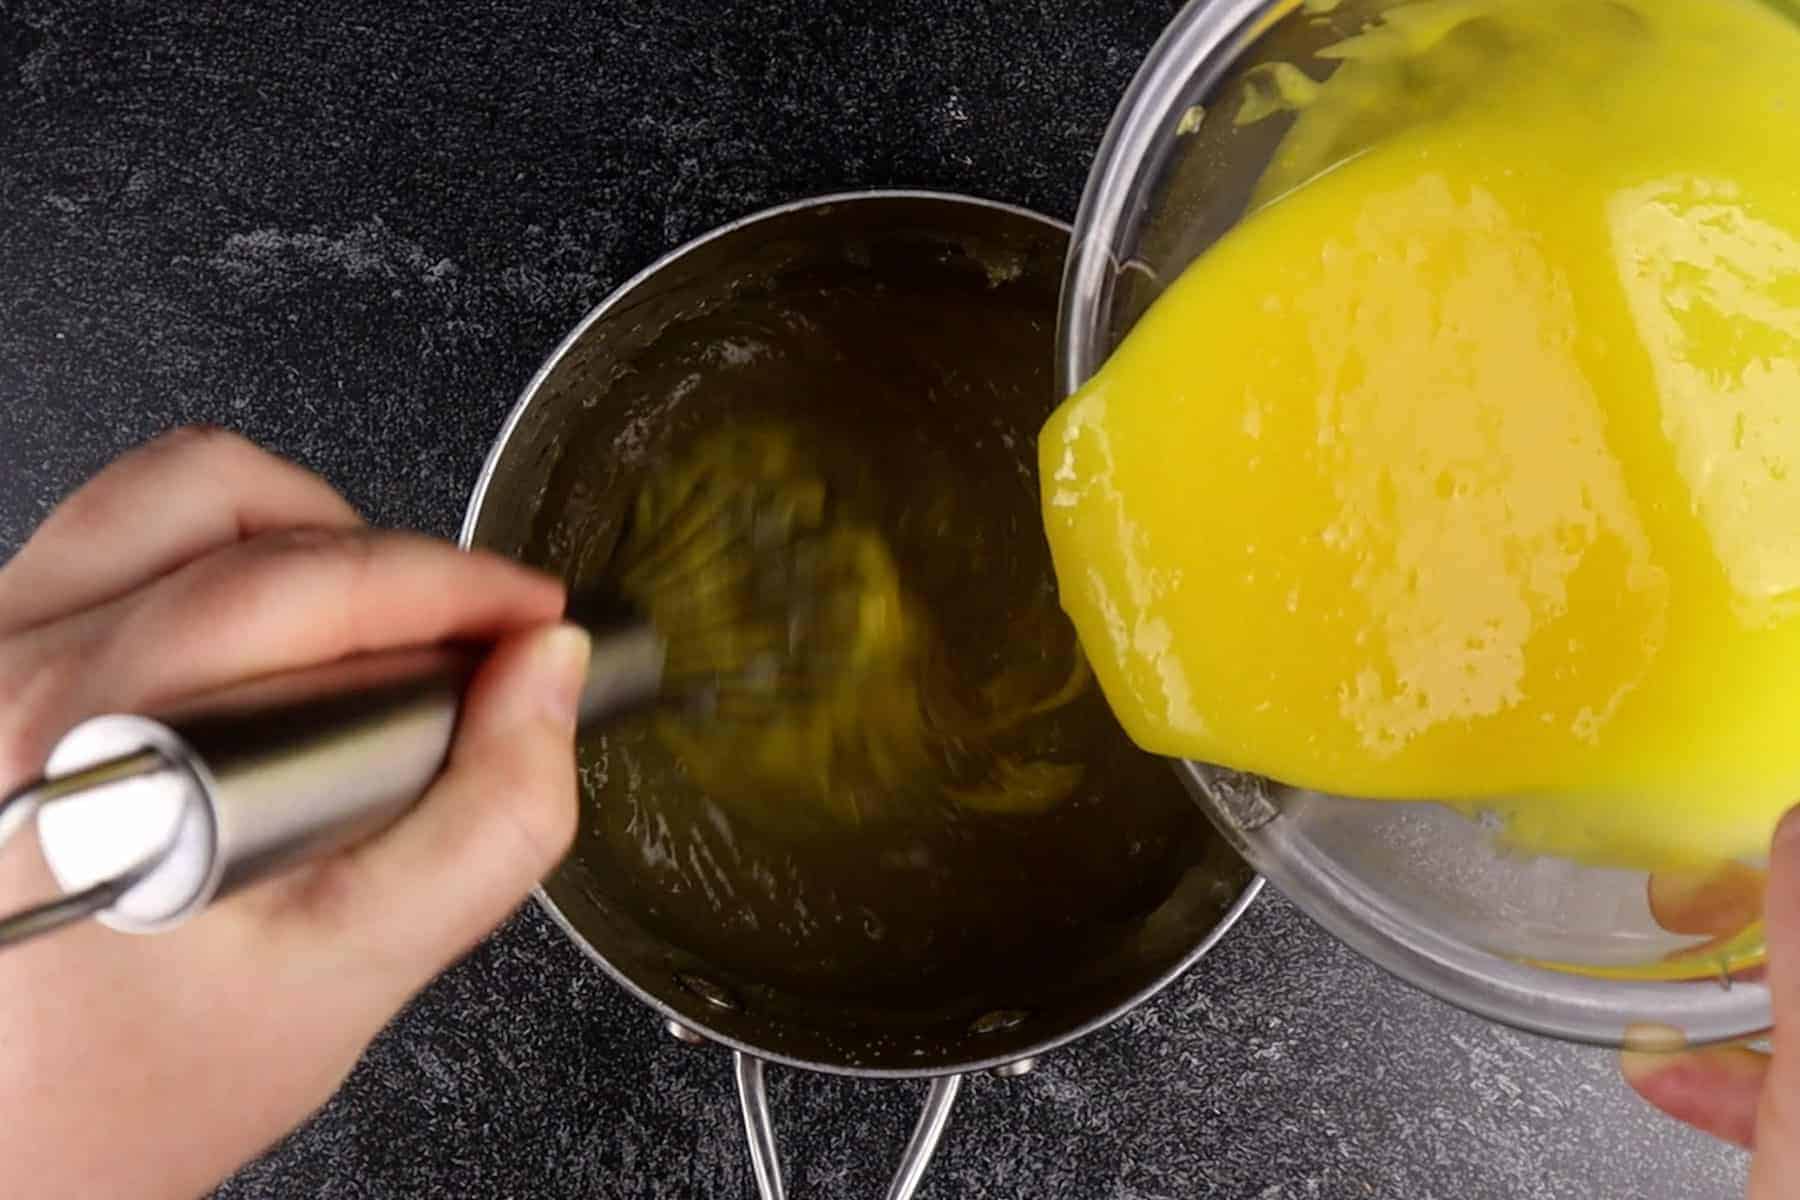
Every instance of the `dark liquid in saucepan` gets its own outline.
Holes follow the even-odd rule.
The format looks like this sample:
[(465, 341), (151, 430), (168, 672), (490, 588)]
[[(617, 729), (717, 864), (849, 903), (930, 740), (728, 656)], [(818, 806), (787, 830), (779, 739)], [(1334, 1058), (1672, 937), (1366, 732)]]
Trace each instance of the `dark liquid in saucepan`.
[[(727, 303), (672, 324), (603, 385), (583, 423), (565, 440), (528, 555), (582, 584), (598, 579), (635, 486), (646, 467), (730, 423), (802, 430), (825, 480), (879, 525), (908, 589), (924, 604), (946, 657), (975, 684), (1010, 669), (1056, 673), (1070, 655), (1072, 634), (1060, 612), (1038, 512), (1034, 434), (1051, 407), (1052, 314), (1040, 288), (1013, 287), (1004, 261), (947, 288), (943, 263), (881, 262), (877, 278), (853, 263), (784, 278), (776, 298), (752, 284)], [(1074, 792), (1046, 813), (1007, 815), (946, 808), (937, 820), (792, 827), (757, 820), (700, 792), (647, 719), (590, 734), (580, 746), (584, 812), (575, 865), (584, 890), (636, 913), (646, 930), (742, 978), (811, 997), (894, 1008), (941, 1003), (945, 996), (1016, 996), (1066, 983), (1072, 967), (1112, 951), (1199, 864), (1223, 909), (1248, 876), (1216, 840), (1167, 764), (1134, 749), (1091, 684), (1076, 700), (1033, 723), (1033, 751), (1084, 768)]]

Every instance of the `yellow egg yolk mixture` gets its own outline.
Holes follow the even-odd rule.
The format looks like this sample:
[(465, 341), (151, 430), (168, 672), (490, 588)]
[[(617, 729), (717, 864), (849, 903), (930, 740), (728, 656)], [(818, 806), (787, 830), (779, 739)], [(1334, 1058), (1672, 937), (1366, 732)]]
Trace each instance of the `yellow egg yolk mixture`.
[(1043, 508), (1062, 595), (1112, 708), (1139, 745), (1343, 796), (1446, 801), (1500, 812), (1518, 846), (1597, 862), (1659, 870), (1762, 855), (1775, 819), (1800, 796), (1800, 25), (1762, 0), (1440, 0), (1390, 9), (1378, 25), (1327, 53), (1342, 64), (1308, 102), (1263, 180), (1258, 207), (1163, 293), (1098, 375), (1050, 419), (1039, 440)]

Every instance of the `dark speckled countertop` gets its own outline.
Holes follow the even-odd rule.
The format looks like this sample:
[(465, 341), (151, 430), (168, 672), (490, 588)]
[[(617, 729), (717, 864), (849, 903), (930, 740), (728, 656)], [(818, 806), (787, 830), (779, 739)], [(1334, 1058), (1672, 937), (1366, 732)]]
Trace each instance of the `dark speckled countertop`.
[[(1069, 218), (1111, 106), (1174, 6), (1166, 0), (791, 0), (207, 4), (189, 0), (0, 0), (0, 554), (11, 552), (55, 500), (119, 451), (177, 422), (231, 425), (323, 473), (377, 521), (451, 535), (490, 438), (534, 365), (581, 313), (653, 256), (730, 217), (823, 191), (899, 184), (980, 193)], [(1659, 1200), (1742, 1196), (1745, 1160), (1641, 1109), (1618, 1081), (1610, 1057), (1493, 1028), (1388, 981), (1268, 893), (1213, 955), (1156, 1001), (1017, 1081), (979, 1079), (966, 1092), (924, 1196), (1095, 1200), (1644, 1197)], [(751, 1197), (726, 1055), (679, 1045), (529, 909), (428, 990), (378, 1041), (343, 1091), (314, 1121), (220, 1190), (221, 1197)], [(866, 1084), (777, 1072), (772, 1091), (795, 1200), (878, 1197), (914, 1114), (918, 1085)]]

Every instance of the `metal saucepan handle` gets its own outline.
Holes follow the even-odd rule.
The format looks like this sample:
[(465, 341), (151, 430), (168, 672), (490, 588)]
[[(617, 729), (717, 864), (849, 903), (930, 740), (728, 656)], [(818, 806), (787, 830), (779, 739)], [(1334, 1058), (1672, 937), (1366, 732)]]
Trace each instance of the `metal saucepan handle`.
[[(765, 1061), (750, 1054), (735, 1052), (736, 1078), (754, 1174), (761, 1200), (787, 1200), (778, 1156), (765, 1081)], [(886, 1200), (910, 1200), (916, 1193), (939, 1144), (962, 1083), (960, 1074), (932, 1078), (922, 1111), (904, 1151), (894, 1179), (886, 1195)]]

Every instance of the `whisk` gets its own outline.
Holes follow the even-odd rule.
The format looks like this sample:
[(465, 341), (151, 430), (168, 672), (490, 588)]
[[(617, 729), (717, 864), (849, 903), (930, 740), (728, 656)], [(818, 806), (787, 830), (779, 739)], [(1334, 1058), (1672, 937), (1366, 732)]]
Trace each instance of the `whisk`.
[(663, 688), (687, 715), (716, 724), (763, 724), (791, 717), (798, 710), (866, 677), (881, 663), (903, 663), (917, 652), (912, 619), (895, 564), (878, 532), (842, 508), (792, 434), (785, 429), (754, 426), (713, 433), (651, 475), (639, 492), (604, 577), (599, 594), (619, 596), (668, 636)]
[[(378, 831), (417, 801), (444, 766), (465, 687), (481, 656), (473, 649), (440, 648), (373, 655), (233, 687), (158, 718), (117, 713), (82, 722), (55, 744), (42, 776), (0, 800), (0, 844), (36, 819), (40, 846), (65, 895), (0, 919), (0, 947), (94, 916), (116, 929), (148, 933), (178, 925), (218, 898), (284, 867), (336, 850)], [(886, 559), (826, 522), (826, 490), (802, 472), (782, 439), (731, 435), (714, 439), (652, 478), (639, 499), (606, 580), (573, 596), (569, 614), (593, 633), (593, 647), (578, 713), (586, 728), (662, 703), (705, 723), (769, 722), (831, 689), (833, 676), (879, 645), (899, 591)]]
[(974, 687), (945, 651), (925, 604), (905, 586), (888, 541), (874, 522), (829, 487), (815, 465), (822, 458), (791, 428), (727, 429), (703, 440), (643, 487), (610, 567), (612, 587), (671, 635), (664, 687), (688, 703), (665, 706), (656, 719), (657, 733), (691, 781), (742, 819), (790, 833), (829, 831), (879, 822), (939, 820), (967, 811), (1024, 812), (1052, 807), (1079, 781), (1082, 768), (1004, 749), (998, 740), (1031, 717), (1070, 702), (1089, 681), (1084, 660), (1074, 651), (1063, 679), (1006, 670)]
[[(584, 729), (658, 706), (657, 731), (704, 790), (752, 819), (799, 829), (962, 809), (1014, 811), (1053, 805), (1078, 780), (1080, 768), (994, 754), (991, 738), (1079, 693), (1088, 678), (1078, 655), (1071, 676), (1048, 690), (1004, 676), (967, 690), (939, 651), (927, 613), (906, 590), (884, 537), (832, 494), (789, 429), (729, 428), (708, 436), (652, 473), (638, 495), (602, 577), (571, 596), (570, 617), (590, 628), (594, 643), (578, 717)], [(413, 805), (441, 771), (478, 652), (443, 648), (376, 655), (234, 687), (159, 718), (120, 714), (92, 718), (67, 733), (52, 750), (43, 776), (0, 800), (0, 844), (36, 818), (39, 842), (64, 895), (0, 920), (0, 947), (91, 916), (116, 929), (147, 933), (176, 926), (215, 900), (274, 871), (369, 837)]]

